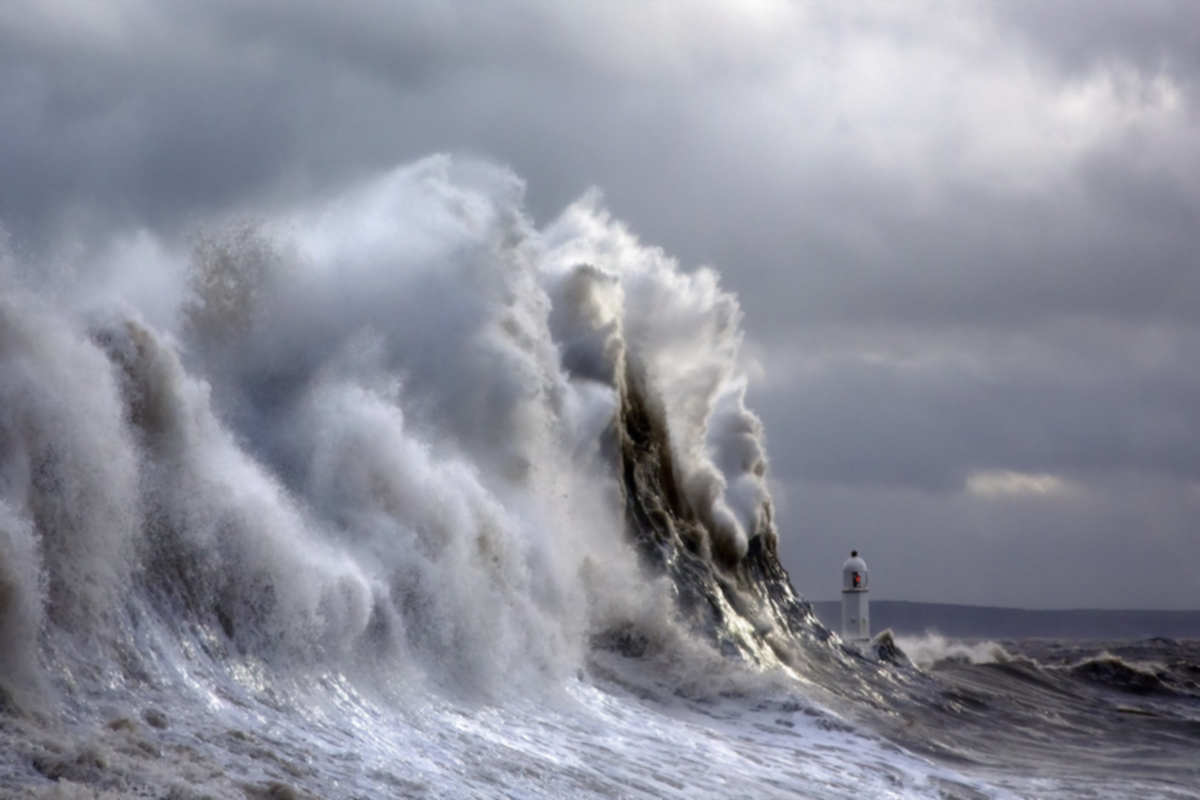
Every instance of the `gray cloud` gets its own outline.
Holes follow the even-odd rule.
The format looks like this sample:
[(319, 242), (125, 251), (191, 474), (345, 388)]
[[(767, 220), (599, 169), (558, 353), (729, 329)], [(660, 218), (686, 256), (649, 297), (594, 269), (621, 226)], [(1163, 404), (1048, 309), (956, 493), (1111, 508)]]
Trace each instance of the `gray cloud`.
[[(1023, 546), (1033, 529), (1061, 549), (1119, 530), (1104, 521), (1145, 515), (1151, 485), (1175, 544), (1195, 544), (1200, 515), (1191, 499), (1200, 466), (1200, 377), (1192, 355), (1200, 341), (1200, 126), (1197, 120), (1200, 12), (1189, 2), (907, 4), (902, 11), (870, 4), (744, 3), (227, 3), (112, 0), (95, 4), (11, 2), (0, 13), (0, 222), (29, 261), (80, 261), (119, 233), (146, 226), (169, 238), (227, 215), (260, 213), (435, 151), (467, 151), (509, 164), (527, 181), (527, 207), (543, 223), (592, 184), (601, 187), (614, 214), (689, 267), (711, 262), (741, 299), (751, 348), (766, 374), (750, 395), (768, 425), (773, 473), (792, 490), (781, 524), (793, 568), (827, 556), (811, 542), (823, 530), (841, 553), (841, 533), (887, 520), (915, 563), (961, 528), (961, 516), (986, 515), (989, 540)], [(1161, 597), (1141, 591), (1149, 573), (1137, 572), (1128, 588), (1111, 578), (1129, 553), (1097, 547), (1078, 587), (1037, 601), (1081, 605), (1143, 601), (1200, 607), (1200, 590), (1189, 584)], [(972, 475), (1003, 472), (1060, 476), (1079, 490), (1058, 498), (970, 494)], [(932, 599), (991, 601), (1007, 596), (948, 588)]]
[(1156, 356), (1151, 364), (1138, 354), (1074, 346), (1073, 351), (1048, 354), (1044, 348), (1009, 364), (999, 352), (972, 362), (960, 357), (906, 363), (851, 356), (832, 358), (802, 369), (756, 399), (768, 421), (773, 467), (780, 478), (858, 484), (917, 487), (938, 492), (961, 491), (973, 473), (990, 470), (1069, 475), (1082, 480), (1099, 471), (1132, 469), (1200, 482), (1200, 371), (1187, 363), (1200, 341), (1195, 336), (1161, 345), (1172, 354)]
[(1188, 0), (1156, 0), (1135, 4), (1112, 0), (1068, 0), (1048, 4), (1029, 0), (993, 4), (993, 12), (1023, 34), (1044, 57), (1074, 71), (1084, 71), (1105, 63), (1130, 64), (1143, 71), (1163, 71), (1180, 78), (1193, 88), (1200, 65), (1200, 15)]

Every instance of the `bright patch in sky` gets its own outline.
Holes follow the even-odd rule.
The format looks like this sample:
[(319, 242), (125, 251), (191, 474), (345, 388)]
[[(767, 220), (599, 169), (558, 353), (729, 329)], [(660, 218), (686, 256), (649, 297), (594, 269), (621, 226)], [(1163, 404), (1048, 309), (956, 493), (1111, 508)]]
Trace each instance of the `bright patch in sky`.
[(1020, 495), (1042, 495), (1061, 494), (1067, 490), (1067, 483), (1056, 476), (1048, 474), (1033, 474), (1016, 472), (1005, 470), (978, 472), (970, 476), (967, 481), (967, 490), (970, 494), (987, 497), (996, 497)]

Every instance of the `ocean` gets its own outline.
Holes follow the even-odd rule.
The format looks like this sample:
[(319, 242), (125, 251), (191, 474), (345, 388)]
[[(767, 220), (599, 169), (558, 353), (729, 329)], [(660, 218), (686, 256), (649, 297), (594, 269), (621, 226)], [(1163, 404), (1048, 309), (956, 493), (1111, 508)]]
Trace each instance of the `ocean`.
[(78, 275), (6, 266), (0, 296), (0, 798), (282, 799), (287, 798), (1171, 798), (1200, 797), (1200, 644), (1193, 640), (967, 640), (884, 634), (850, 645), (821, 623), (781, 566), (762, 424), (746, 405), (739, 307), (711, 269), (684, 272), (660, 250), (643, 244), (588, 196), (541, 229), (522, 211), (522, 183), (505, 169), (440, 156), (400, 168), (309, 206), (198, 231), (184, 247), (142, 232)]

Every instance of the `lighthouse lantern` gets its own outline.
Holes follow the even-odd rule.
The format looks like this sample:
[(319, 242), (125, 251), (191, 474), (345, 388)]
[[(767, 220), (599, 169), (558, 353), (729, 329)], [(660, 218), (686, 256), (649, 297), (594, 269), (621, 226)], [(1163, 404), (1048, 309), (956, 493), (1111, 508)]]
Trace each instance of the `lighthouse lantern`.
[(853, 550), (850, 557), (843, 566), (842, 607), (842, 637), (849, 641), (870, 639), (868, 595), (868, 572), (866, 564), (858, 555), (857, 550)]

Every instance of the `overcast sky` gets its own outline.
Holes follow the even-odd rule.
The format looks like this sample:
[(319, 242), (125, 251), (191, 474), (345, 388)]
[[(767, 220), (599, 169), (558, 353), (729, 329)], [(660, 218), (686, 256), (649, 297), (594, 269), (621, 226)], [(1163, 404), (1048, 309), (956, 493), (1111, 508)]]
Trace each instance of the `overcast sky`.
[(710, 264), (742, 302), (752, 403), (766, 422), (784, 562), (800, 592), (815, 600), (837, 597), (841, 563), (856, 546), (872, 569), (873, 597), (1025, 607), (1200, 608), (1200, 4), (1193, 2), (852, 2), (575, 0), (559, 2), (229, 2), (162, 0), (8, 0), (0, 6), (0, 221), (15, 261), (51, 265), (76, 258), (112, 236), (144, 227), (170, 238), (217, 214), (262, 208), (337, 188), (368, 174), (436, 152), (470, 153), (508, 164), (527, 181), (528, 209), (542, 224), (593, 185), (645, 243), (660, 245), (687, 269)]

